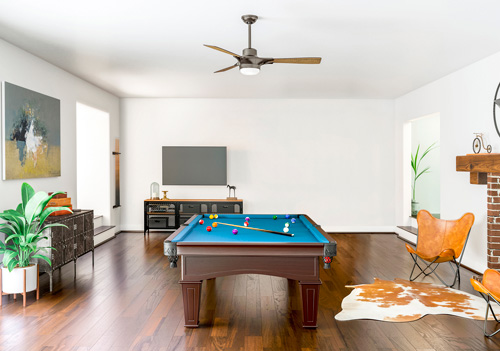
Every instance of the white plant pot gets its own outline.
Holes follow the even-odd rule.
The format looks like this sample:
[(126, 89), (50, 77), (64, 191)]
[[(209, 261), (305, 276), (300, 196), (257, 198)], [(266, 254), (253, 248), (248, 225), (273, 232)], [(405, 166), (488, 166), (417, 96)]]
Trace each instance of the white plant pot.
[(16, 268), (15, 267), (11, 273), (6, 267), (2, 267), (2, 292), (12, 294), (23, 293), (24, 281), (24, 276), (23, 272), (26, 271), (26, 292), (32, 291), (37, 289), (37, 264), (32, 265), (27, 267)]

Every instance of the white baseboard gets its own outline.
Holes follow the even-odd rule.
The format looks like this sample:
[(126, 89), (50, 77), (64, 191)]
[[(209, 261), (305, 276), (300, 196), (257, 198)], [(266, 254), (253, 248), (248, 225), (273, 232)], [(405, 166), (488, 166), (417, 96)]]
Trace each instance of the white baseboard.
[(395, 226), (322, 226), (323, 230), (327, 232), (338, 233), (395, 233)]

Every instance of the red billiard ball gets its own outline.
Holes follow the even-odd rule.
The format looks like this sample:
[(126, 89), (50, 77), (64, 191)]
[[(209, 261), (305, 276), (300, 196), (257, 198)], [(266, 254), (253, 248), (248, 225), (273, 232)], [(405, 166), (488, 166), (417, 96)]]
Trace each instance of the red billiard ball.
[(212, 227), (211, 226), (207, 226), (206, 230), (209, 232), (213, 231), (212, 230)]
[(200, 219), (199, 222), (200, 225), (203, 225), (204, 224), (204, 220), (202, 219)]
[(246, 220), (244, 223), (244, 227), (245, 225), (246, 227), (250, 225), (249, 224)]

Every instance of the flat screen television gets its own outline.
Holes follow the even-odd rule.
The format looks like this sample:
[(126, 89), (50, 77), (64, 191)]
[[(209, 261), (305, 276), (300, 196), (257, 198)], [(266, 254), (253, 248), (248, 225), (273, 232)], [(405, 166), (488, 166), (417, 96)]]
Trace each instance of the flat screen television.
[(187, 146), (164, 146), (162, 149), (162, 181), (163, 185), (227, 185), (227, 147)]

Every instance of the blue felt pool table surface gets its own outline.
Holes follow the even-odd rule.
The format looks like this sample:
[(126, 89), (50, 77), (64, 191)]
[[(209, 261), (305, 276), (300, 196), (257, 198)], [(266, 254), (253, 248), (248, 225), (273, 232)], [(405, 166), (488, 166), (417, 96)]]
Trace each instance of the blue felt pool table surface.
[[(217, 219), (210, 219), (208, 214), (196, 216), (172, 241), (177, 243), (186, 242), (235, 243), (239, 242), (258, 243), (328, 243), (328, 241), (304, 215), (289, 215), (288, 219), (283, 215), (276, 215), (278, 219), (273, 219), (273, 215), (261, 214), (219, 214)], [(282, 232), (286, 222), (289, 222), (289, 233), (295, 234), (293, 237), (271, 233), (252, 230), (248, 228), (237, 228), (220, 224), (225, 223), (243, 226), (246, 216), (250, 218), (249, 223), (249, 227)], [(206, 231), (207, 226), (212, 226), (211, 232)], [(238, 235), (232, 233), (233, 229), (238, 229)], [(220, 223), (215, 229), (213, 226), (214, 222)], [(199, 219), (203, 219), (204, 224), (199, 224)], [(296, 219), (295, 223), (291, 222), (292, 217)]]

